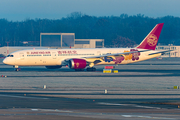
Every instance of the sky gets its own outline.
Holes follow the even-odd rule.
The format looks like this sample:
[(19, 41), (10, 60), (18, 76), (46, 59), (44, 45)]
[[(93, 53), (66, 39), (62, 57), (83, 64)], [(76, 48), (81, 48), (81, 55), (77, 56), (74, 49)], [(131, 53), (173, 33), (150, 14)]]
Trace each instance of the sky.
[(72, 13), (75, 12), (80, 12), (87, 15), (94, 16), (119, 16), (124, 13), (124, 14), (133, 15), (141, 14), (150, 17), (154, 17), (154, 18), (167, 16), (168, 15), (178, 17), (180, 17), (180, 0), (0, 0), (0, 19), (4, 18), (10, 21), (22, 21), (28, 19), (33, 19), (37, 18), (46, 19), (61, 19), (62, 17), (66, 17)]

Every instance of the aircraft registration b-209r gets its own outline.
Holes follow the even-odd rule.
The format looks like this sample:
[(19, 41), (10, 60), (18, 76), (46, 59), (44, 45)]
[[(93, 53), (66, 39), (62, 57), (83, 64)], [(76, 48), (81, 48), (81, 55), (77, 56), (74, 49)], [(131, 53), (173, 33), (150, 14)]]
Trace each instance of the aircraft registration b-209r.
[(164, 23), (160, 23), (155, 26), (151, 31), (137, 47), (133, 48), (106, 48), (74, 49), (44, 49), (22, 50), (11, 53), (3, 60), (3, 63), (9, 65), (13, 65), (16, 69), (17, 72), (19, 70), (19, 66), (46, 66), (46, 68), (51, 69), (60, 68), (63, 66), (69, 66), (69, 68), (77, 70), (84, 70), (87, 66), (87, 71), (94, 71), (96, 70), (95, 65), (107, 65), (112, 64), (110, 65), (123, 64), (127, 64), (142, 61), (156, 57), (160, 56), (162, 54), (168, 51), (156, 51), (155, 49)]

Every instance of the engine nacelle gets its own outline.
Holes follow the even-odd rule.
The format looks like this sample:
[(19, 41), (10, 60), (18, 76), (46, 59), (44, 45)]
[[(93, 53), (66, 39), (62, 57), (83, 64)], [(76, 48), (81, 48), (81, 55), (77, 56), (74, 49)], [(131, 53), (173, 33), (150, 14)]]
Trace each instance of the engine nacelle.
[(84, 69), (87, 65), (86, 60), (82, 59), (73, 59), (69, 60), (69, 68), (74, 69)]
[(58, 66), (44, 66), (48, 69), (58, 69), (62, 67), (61, 65), (56, 65)]

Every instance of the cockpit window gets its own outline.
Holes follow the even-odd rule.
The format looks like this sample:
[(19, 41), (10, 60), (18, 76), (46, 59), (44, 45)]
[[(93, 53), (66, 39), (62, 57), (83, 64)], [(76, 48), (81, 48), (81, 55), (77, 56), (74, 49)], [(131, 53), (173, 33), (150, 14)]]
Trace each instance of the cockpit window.
[(9, 55), (6, 57), (15, 57), (13, 55)]

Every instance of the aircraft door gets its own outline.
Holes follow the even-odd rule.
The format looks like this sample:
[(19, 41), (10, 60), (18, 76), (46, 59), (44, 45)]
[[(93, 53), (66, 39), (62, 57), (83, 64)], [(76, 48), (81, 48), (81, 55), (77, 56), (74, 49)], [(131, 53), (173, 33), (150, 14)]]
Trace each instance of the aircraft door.
[(101, 51), (97, 51), (97, 55), (101, 55)]
[(25, 57), (24, 53), (19, 53), (19, 56), (17, 53), (17, 57), (15, 54), (16, 59), (15, 57), (15, 65), (24, 65), (25, 61)]
[(57, 53), (56, 52), (52, 52), (52, 56), (54, 60), (55, 59), (57, 58)]
[(20, 53), (19, 56), (20, 54), (20, 60), (24, 60), (24, 53)]

